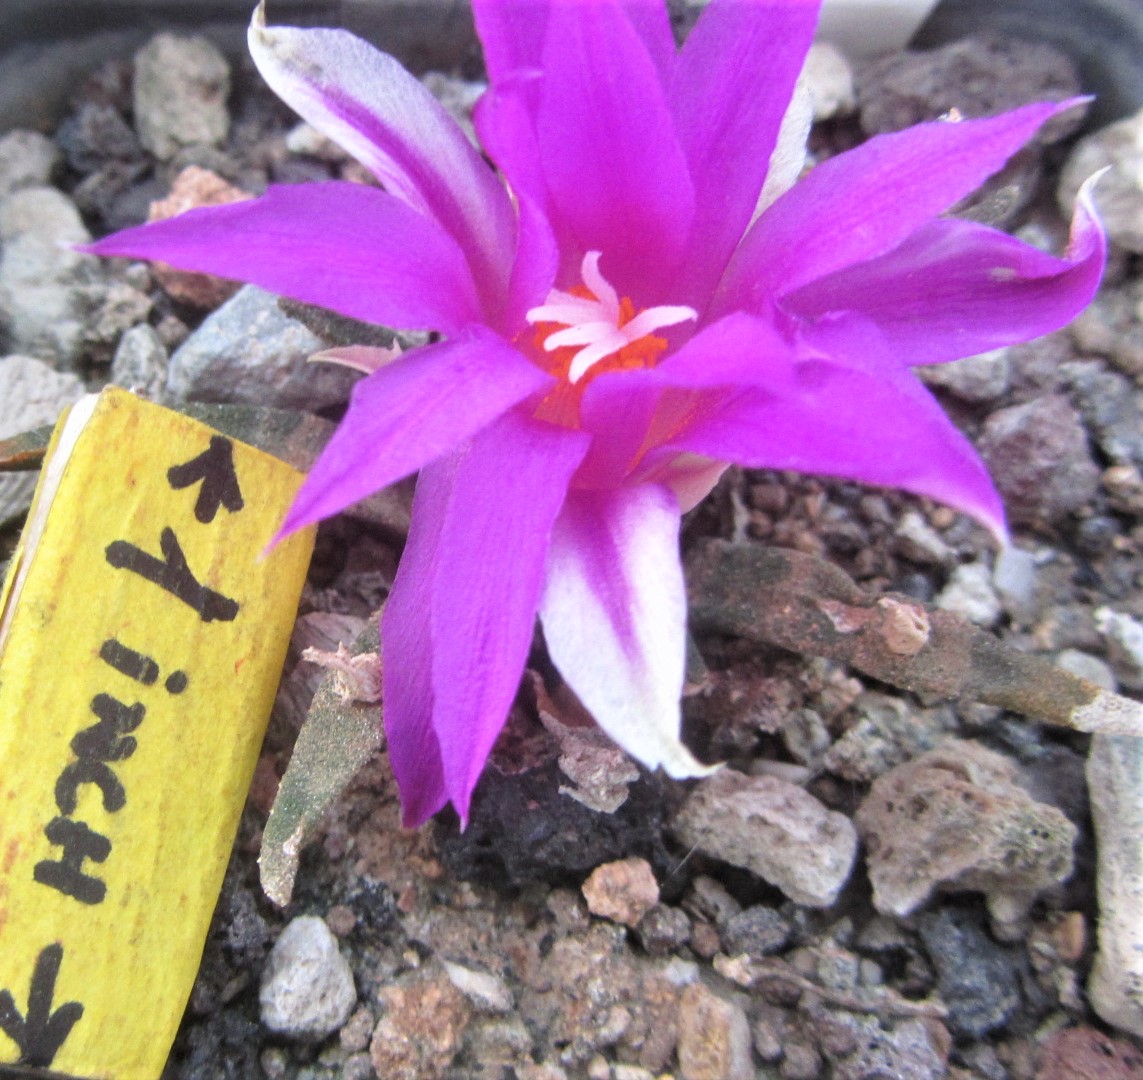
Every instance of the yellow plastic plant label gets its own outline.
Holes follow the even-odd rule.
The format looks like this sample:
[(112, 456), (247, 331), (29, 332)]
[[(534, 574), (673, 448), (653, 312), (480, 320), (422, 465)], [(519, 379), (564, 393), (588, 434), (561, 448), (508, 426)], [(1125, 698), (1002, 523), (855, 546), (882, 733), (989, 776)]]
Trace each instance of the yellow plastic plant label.
[(313, 543), (312, 529), (293, 536), (262, 557), (303, 477), (294, 468), (194, 421), (114, 388), (78, 403), (56, 430), (25, 531), (0, 597), (0, 1060), (86, 1078), (152, 1080), (160, 1076), (191, 989), (277, 685)]

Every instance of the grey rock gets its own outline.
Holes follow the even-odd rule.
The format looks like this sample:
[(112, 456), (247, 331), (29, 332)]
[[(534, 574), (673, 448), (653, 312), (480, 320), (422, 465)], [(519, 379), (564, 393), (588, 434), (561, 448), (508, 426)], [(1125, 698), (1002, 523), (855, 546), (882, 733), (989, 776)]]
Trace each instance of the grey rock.
[(1117, 681), (1111, 667), (1101, 659), (1081, 650), (1070, 648), (1061, 651), (1057, 656), (1055, 662), (1057, 666), (1106, 690), (1113, 692), (1117, 691)]
[(1129, 690), (1143, 690), (1143, 623), (1127, 614), (1114, 611), (1106, 606), (1094, 610), (1095, 624), (1106, 640), (1108, 656), (1113, 672), (1121, 685)]
[(990, 627), (996, 623), (1002, 613), (1002, 605), (992, 585), (990, 571), (982, 562), (962, 564), (954, 569), (946, 586), (935, 599), (935, 607), (963, 616), (979, 626)]
[(844, 1017), (852, 1022), (857, 1049), (833, 1062), (832, 1080), (870, 1080), (874, 1078), (891, 1077), (895, 1080), (940, 1080), (947, 1075), (947, 1057), (940, 1044), (935, 1022), (915, 1018), (903, 1020), (887, 1030), (872, 1017)]
[(57, 139), (67, 154), (68, 163), (79, 173), (91, 173), (112, 161), (128, 161), (142, 158), (142, 149), (136, 135), (118, 111), (111, 106), (86, 102), (59, 127)]
[(1143, 109), (1133, 115), (1100, 129), (1077, 143), (1062, 172), (1057, 192), (1058, 201), (1065, 212), (1070, 213), (1080, 186), (1097, 171), (1110, 166), (1110, 170), (1097, 183), (1092, 196), (1108, 234), (1115, 243), (1130, 252), (1143, 253)]
[(720, 936), (724, 951), (731, 955), (746, 954), (753, 956), (764, 956), (779, 952), (789, 942), (792, 932), (791, 924), (777, 909), (763, 905), (751, 905), (738, 914), (730, 917), (720, 929)]
[[(1081, 93), (1081, 83), (1072, 61), (1063, 53), (1047, 45), (1027, 41), (970, 37), (932, 50), (895, 53), (857, 69), (859, 107), (863, 129), (870, 133), (894, 131), (945, 115), (954, 107), (966, 118), (991, 115), (1038, 100), (1064, 100)], [(1077, 127), (1083, 116), (1077, 112), (1039, 133), (1041, 143), (1058, 141)]]
[(992, 413), (986, 421), (978, 446), (1003, 497), (1012, 523), (1043, 526), (1056, 524), (1085, 505), (1098, 491), (1099, 471), (1091, 457), (1084, 428), (1079, 415), (1064, 396), (1051, 394)]
[(946, 565), (955, 559), (955, 553), (917, 511), (909, 510), (903, 516), (894, 533), (894, 548), (897, 553), (919, 565), (934, 566)]
[(69, 247), (91, 239), (72, 200), (52, 187), (27, 187), (0, 200), (0, 241), (4, 242), (0, 262), (0, 326), (6, 331), (8, 349), (39, 357), (61, 367), (74, 366), (83, 355), (87, 319), (104, 297), (104, 277), (98, 261)]
[(726, 768), (697, 784), (674, 822), (680, 840), (714, 857), (749, 870), (778, 887), (795, 902), (814, 907), (829, 907), (848, 880), (856, 853), (856, 831), (848, 818), (827, 808), (800, 787), (771, 776), (749, 777)]
[(1143, 414), (1137, 389), (1122, 375), (1108, 371), (1099, 362), (1080, 362), (1064, 365), (1064, 373), (1075, 395), (1081, 414), (1104, 454), (1115, 464), (1143, 466)]
[(1016, 769), (1009, 760), (973, 742), (952, 741), (877, 778), (854, 819), (865, 845), (874, 905), (880, 913), (902, 916), (912, 913), (937, 889), (982, 891), (994, 896), (1017, 894), (1023, 899), (1070, 876), (1076, 828), (1058, 808), (1035, 801), (1016, 781)]
[(62, 192), (52, 187), (32, 186), (11, 193), (0, 202), (0, 240), (9, 241), (32, 232), (45, 242), (59, 244), (86, 243), (90, 237), (73, 202)]
[(60, 150), (54, 142), (37, 132), (17, 128), (0, 138), (0, 198), (20, 188), (49, 184), (53, 171), (61, 159)]
[[(969, 37), (934, 50), (896, 53), (857, 70), (858, 103), (862, 126), (870, 134), (899, 130), (919, 122), (933, 120), (955, 110), (964, 117), (988, 116), (1034, 101), (1067, 99), (1082, 93), (1080, 81), (1070, 58), (1048, 45), (1024, 40)], [(1083, 120), (1084, 110), (1076, 108), (1047, 122), (1031, 143), (975, 193), (953, 209), (964, 216), (1001, 227), (1014, 221), (1034, 197), (1040, 177), (1039, 149), (1072, 133)]]
[(197, 144), (218, 145), (225, 141), (229, 128), (227, 104), (230, 82), (230, 68), (225, 58), (210, 41), (202, 37), (181, 37), (163, 32), (156, 36), (135, 55), (133, 93), (136, 130), (144, 147), (162, 161), (170, 160), (183, 147)]
[(171, 356), (167, 391), (172, 399), (253, 404), (312, 410), (344, 402), (359, 375), (340, 366), (307, 362), (309, 357), (325, 347), (324, 342), (301, 324), (283, 314), (273, 296), (253, 286), (246, 286), (206, 320)]
[(940, 732), (928, 716), (911, 707), (900, 698), (874, 693), (865, 693), (855, 702), (853, 709), (858, 719), (831, 747), (825, 758), (824, 765), (829, 772), (855, 782), (868, 783), (891, 769), (934, 747)]
[(1069, 326), (1069, 332), (1081, 353), (1106, 357), (1118, 370), (1131, 377), (1143, 376), (1143, 301), (1143, 282), (1137, 281), (1120, 288), (1101, 290), (1092, 301)]
[(989, 938), (973, 914), (955, 908), (945, 908), (940, 911), (922, 916), (919, 925), (922, 940), (936, 971), (941, 998), (949, 1008), (948, 1025), (954, 1034), (965, 1038), (978, 1039), (1002, 1026), (1020, 1006), (1020, 996), (1014, 963), (1010, 955)]
[(126, 331), (121, 337), (112, 360), (110, 373), (113, 384), (129, 388), (151, 400), (160, 400), (167, 380), (168, 370), (168, 352), (157, 332), (151, 325), (140, 324)]
[(994, 350), (947, 363), (924, 366), (916, 369), (918, 374), (927, 385), (944, 390), (958, 399), (972, 404), (987, 403), (997, 400), (1007, 392), (1011, 377), (1010, 351), (1007, 347)]
[(660, 903), (646, 913), (636, 928), (636, 934), (641, 945), (648, 955), (659, 957), (669, 956), (689, 941), (691, 934), (691, 923), (686, 913), (680, 908)]
[[(33, 428), (54, 423), (63, 409), (78, 400), (84, 393), (83, 383), (73, 374), (57, 372), (41, 361), (23, 355), (10, 355), (0, 358), (0, 438), (7, 438)], [(36, 473), (0, 473), (0, 524), (14, 520), (29, 510), (37, 479)]]
[(444, 967), (452, 984), (469, 1000), (478, 1011), (498, 1015), (507, 1015), (512, 1009), (514, 1004), (512, 994), (502, 979), (496, 975), (459, 964), (443, 960)]
[(323, 920), (314, 916), (298, 916), (287, 925), (272, 948), (262, 975), (259, 996), (262, 1023), (272, 1031), (299, 1039), (321, 1039), (344, 1025), (353, 1010), (357, 1000), (351, 969), (339, 950), (336, 939)]
[(1105, 1022), (1143, 1038), (1143, 847), (1139, 840), (1143, 826), (1143, 739), (1095, 735), (1092, 740), (1087, 765), (1087, 779), (1097, 847), (1098, 947), (1087, 990), (1093, 1007)]
[(998, 596), (1007, 610), (1022, 619), (1032, 618), (1035, 614), (1036, 561), (1034, 555), (1012, 545), (1006, 545), (997, 553), (992, 574), (992, 583)]

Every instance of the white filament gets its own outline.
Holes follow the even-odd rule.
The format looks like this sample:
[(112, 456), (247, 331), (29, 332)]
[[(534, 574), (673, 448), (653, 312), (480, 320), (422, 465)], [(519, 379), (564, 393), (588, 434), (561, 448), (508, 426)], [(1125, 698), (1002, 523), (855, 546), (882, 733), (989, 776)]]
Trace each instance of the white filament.
[(550, 291), (545, 303), (528, 311), (525, 318), (529, 324), (552, 323), (566, 327), (548, 336), (544, 343), (546, 352), (565, 347), (582, 346), (572, 359), (568, 374), (569, 383), (576, 383), (598, 362), (659, 329), (697, 318), (697, 312), (690, 307), (679, 305), (663, 305), (645, 309), (625, 324), (620, 325), (621, 305), (618, 295), (599, 270), (600, 251), (590, 251), (584, 257), (581, 269), (583, 283), (591, 299), (554, 289)]

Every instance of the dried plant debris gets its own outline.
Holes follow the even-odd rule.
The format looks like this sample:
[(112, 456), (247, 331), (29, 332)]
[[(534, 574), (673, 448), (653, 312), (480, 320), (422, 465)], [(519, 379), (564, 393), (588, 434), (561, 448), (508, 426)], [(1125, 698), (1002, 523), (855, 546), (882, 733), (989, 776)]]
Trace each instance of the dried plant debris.
[[(259, 863), (262, 886), (267, 896), (281, 907), (290, 902), (301, 849), (324, 815), (359, 770), (383, 744), (376, 675), (363, 676), (361, 672), (379, 664), (379, 620), (374, 619), (349, 650), (321, 654), (334, 659), (329, 672), (320, 685), (297, 739), (290, 763), (280, 785), (263, 834)], [(352, 673), (353, 681), (347, 683), (346, 672)]]
[(1143, 735), (1143, 706), (1007, 644), (958, 615), (903, 596), (872, 596), (862, 591), (840, 568), (822, 559), (799, 552), (715, 540), (702, 547), (687, 565), (691, 624), (699, 632), (727, 634), (844, 662), (872, 677), (907, 690), (950, 699), (963, 698), (1009, 709), (1045, 722), (1087, 732)]

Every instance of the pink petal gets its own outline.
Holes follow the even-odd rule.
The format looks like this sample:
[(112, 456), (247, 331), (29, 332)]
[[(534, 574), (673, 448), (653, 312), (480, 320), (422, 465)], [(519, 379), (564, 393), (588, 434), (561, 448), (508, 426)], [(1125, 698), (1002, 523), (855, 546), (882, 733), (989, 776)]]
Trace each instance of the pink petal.
[(423, 468), (418, 479), (408, 540), (383, 612), (381, 624), (383, 714), (389, 755), (401, 798), (403, 826), (415, 828), (441, 809), (448, 800), (437, 737), (432, 725), (432, 642), (427, 599), (438, 560), (440, 527), (452, 492), (457, 461), (455, 455)]
[(550, 197), (550, 216), (565, 258), (563, 270), (570, 281), (578, 272), (582, 256), (589, 250), (603, 251), (603, 272), (622, 294), (631, 296), (638, 308), (659, 302), (678, 265), (694, 211), (694, 194), (655, 63), (617, 0), (593, 0), (592, 4), (558, 3), (549, 14), (536, 124), (538, 143)]
[(1086, 184), (1077, 202), (1069, 247), (1063, 258), (1055, 258), (1000, 232), (956, 218), (936, 221), (923, 228), (889, 254), (811, 283), (781, 301), (783, 308), (805, 319), (816, 319), (830, 312), (855, 311), (875, 322), (902, 364), (926, 364), (952, 360), (1039, 336), (1064, 326), (1087, 305), (1098, 288), (1106, 257), (1106, 239), (1090, 205), (1090, 190)]
[(463, 822), (467, 819), (471, 795), (492, 746), (505, 721), (515, 695), (531, 643), (551, 529), (565, 499), (568, 483), (586, 449), (587, 436), (510, 413), (477, 435), (459, 459), (452, 496), (439, 526), (437, 560), (430, 592), (422, 599), (429, 606), (433, 654), (433, 724), (440, 746), (446, 789)]
[(651, 770), (661, 766), (674, 778), (707, 773), (679, 740), (680, 700), (684, 676), (686, 596), (678, 549), (679, 510), (673, 495), (658, 484), (604, 491), (572, 491), (554, 527), (539, 612), (549, 653), (558, 670), (602, 728), (620, 746)]
[(455, 341), (431, 345), (405, 355), (355, 385), (346, 416), (316, 462), (293, 503), (280, 532), (284, 534), (331, 515), (414, 472), (480, 431), (516, 404), (550, 384), (550, 378), (502, 340), (484, 329), (474, 328)]
[(271, 291), (372, 323), (453, 333), (481, 318), (471, 273), (456, 242), (432, 221), (385, 192), (357, 184), (332, 182), (271, 187), (262, 198), (189, 211), (176, 217), (116, 233), (82, 249), (98, 255), (160, 260), (178, 267), (254, 283)]
[(753, 226), (732, 259), (719, 290), (715, 314), (736, 308), (764, 310), (774, 299), (826, 275), (885, 254), (996, 172), (1048, 119), (1078, 103), (1074, 100), (1031, 105), (987, 119), (928, 123), (873, 138), (858, 147), (821, 163), (768, 209)]
[(558, 246), (547, 218), (532, 197), (521, 190), (518, 194), (518, 229), (516, 251), (502, 323), (506, 336), (512, 336), (526, 330), (525, 317), (527, 311), (543, 302), (553, 285), (559, 262)]
[(268, 85), (301, 116), (367, 166), (391, 193), (434, 220), (450, 233), (466, 254), (488, 315), (493, 314), (501, 304), (511, 258), (514, 223), (510, 201), (497, 178), (446, 111), (425, 88), (394, 59), (343, 30), (265, 27), (263, 8), (258, 7), (248, 33), (250, 52)]
[(692, 30), (679, 56), (671, 91), (671, 102), (681, 143), (695, 188), (696, 211), (680, 302), (702, 305), (706, 301), (753, 215), (777, 141), (779, 129), (812, 37), (820, 0), (757, 0), (750, 2), (712, 2)]
[[(478, 34), (482, 42), (486, 68), (491, 82), (496, 84), (523, 70), (539, 71), (551, 3), (529, 0), (474, 0), (472, 7)], [(667, 8), (660, 0), (624, 0), (622, 6), (633, 28), (642, 41), (665, 84), (669, 81), (676, 51)], [(582, 5), (582, 0), (555, 0), (569, 6)]]
[(971, 515), (1002, 540), (1006, 537), (1003, 508), (984, 464), (972, 446), (915, 376), (887, 355), (878, 334), (863, 320), (833, 319), (816, 328), (817, 357), (799, 361), (792, 370), (793, 384), (776, 393), (764, 384), (727, 392), (719, 406), (696, 414), (696, 421), (676, 434), (660, 451), (664, 456), (685, 451), (750, 467), (785, 469), (841, 477), (868, 484), (898, 488), (935, 499)]

